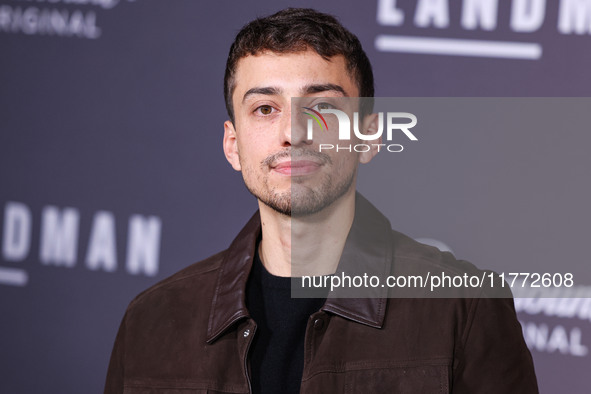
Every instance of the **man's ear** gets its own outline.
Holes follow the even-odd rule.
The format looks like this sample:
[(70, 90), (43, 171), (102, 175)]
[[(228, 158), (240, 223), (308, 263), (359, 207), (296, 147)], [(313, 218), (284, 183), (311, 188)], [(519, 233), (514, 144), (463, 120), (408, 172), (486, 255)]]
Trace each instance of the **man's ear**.
[(228, 161), (236, 171), (241, 171), (241, 167), (239, 158), (239, 154), (237, 137), (235, 129), (233, 124), (230, 120), (224, 121), (224, 127), (223, 148), (226, 158)]
[[(362, 133), (369, 135), (375, 134), (378, 130), (379, 126), (379, 116), (375, 112), (364, 117), (362, 124)], [(382, 135), (378, 139), (367, 141), (361, 141), (370, 146), (370, 150), (365, 152), (361, 152), (359, 156), (359, 161), (364, 164), (369, 162), (377, 155), (379, 147), (377, 145), (382, 143)]]

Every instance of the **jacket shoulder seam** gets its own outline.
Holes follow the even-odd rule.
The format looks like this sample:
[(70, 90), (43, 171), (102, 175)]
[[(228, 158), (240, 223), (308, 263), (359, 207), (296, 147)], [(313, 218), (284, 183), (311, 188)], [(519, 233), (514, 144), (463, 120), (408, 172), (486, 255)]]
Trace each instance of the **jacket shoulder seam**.
[[(221, 260), (221, 256), (227, 251), (222, 251), (210, 257), (195, 263), (188, 267), (157, 283), (151, 287), (138, 294), (130, 303), (127, 310), (133, 309), (135, 305), (145, 297), (160, 289), (165, 288), (179, 282), (207, 273), (218, 270), (220, 268)], [(214, 261), (212, 266), (204, 267), (192, 272), (185, 274), (180, 274), (184, 271), (194, 267), (216, 259), (219, 258), (218, 261)]]

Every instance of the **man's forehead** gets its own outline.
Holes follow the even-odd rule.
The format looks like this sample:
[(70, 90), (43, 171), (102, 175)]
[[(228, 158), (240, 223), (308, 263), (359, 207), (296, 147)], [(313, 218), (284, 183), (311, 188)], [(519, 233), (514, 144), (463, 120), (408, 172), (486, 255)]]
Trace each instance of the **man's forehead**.
[[(327, 60), (312, 50), (303, 51), (286, 53), (279, 53), (267, 51), (241, 58), (237, 63), (235, 77), (235, 88), (234, 93), (240, 95), (234, 98), (242, 102), (246, 92), (254, 90), (264, 94), (285, 94), (306, 95), (329, 90), (340, 91), (343, 96), (356, 96), (357, 87), (347, 69), (346, 62), (342, 55), (336, 55)], [(336, 89), (326, 89), (332, 87)]]

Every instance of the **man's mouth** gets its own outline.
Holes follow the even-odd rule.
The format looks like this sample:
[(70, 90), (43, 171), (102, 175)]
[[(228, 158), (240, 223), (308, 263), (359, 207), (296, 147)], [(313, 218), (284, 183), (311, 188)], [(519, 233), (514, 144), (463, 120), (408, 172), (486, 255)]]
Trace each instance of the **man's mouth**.
[(277, 165), (271, 166), (272, 170), (282, 175), (293, 176), (299, 176), (308, 175), (318, 171), (322, 164), (315, 161), (309, 160), (286, 160), (275, 164)]

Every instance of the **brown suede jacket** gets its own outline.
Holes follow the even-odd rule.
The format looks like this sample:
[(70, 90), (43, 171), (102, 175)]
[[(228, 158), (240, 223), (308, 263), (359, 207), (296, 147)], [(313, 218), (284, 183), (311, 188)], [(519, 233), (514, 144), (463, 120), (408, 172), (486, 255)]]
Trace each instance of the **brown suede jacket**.
[[(484, 289), (474, 298), (396, 298), (385, 288), (372, 298), (328, 298), (321, 310), (310, 316), (305, 334), (305, 351), (301, 393), (329, 394), (334, 393), (460, 393), (521, 394), (538, 393), (532, 358), (526, 346), (511, 298), (487, 298)], [(117, 335), (108, 371), (105, 393), (250, 393), (248, 350), (257, 329), (245, 305), (245, 289), (261, 227), (258, 211), (239, 234), (228, 249), (183, 270), (143, 292), (130, 303)], [(456, 260), (452, 255), (421, 244), (391, 229), (389, 221), (361, 196), (357, 194), (355, 218), (338, 269), (348, 268), (357, 273), (397, 273), (412, 272), (485, 273), (468, 263)]]

